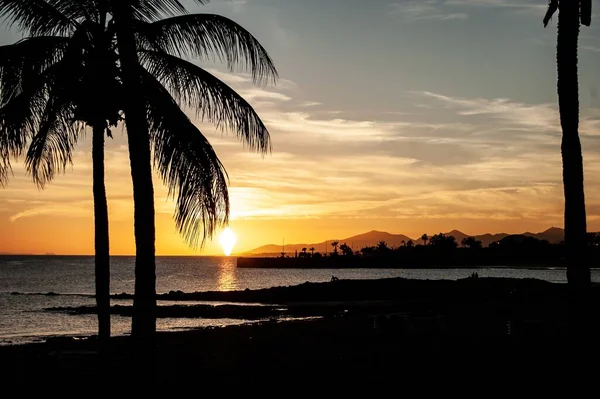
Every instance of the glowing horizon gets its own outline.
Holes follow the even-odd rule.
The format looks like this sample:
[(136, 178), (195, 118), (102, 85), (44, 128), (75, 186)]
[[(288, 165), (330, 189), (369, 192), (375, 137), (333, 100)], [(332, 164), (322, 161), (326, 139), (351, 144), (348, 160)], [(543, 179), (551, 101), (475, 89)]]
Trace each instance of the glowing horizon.
[[(200, 11), (228, 16), (250, 30), (270, 52), (282, 76), (277, 86), (255, 87), (248, 75), (230, 73), (220, 65), (208, 64), (207, 69), (235, 89), (254, 107), (270, 129), (274, 152), (264, 157), (249, 152), (232, 134), (224, 134), (207, 124), (197, 121), (228, 171), (231, 181), (231, 227), (238, 237), (234, 254), (268, 244), (316, 242), (378, 230), (415, 237), (458, 229), (467, 234), (540, 232), (552, 226), (563, 227), (563, 192), (555, 76), (555, 26), (543, 30), (541, 23), (547, 4), (538, 0), (512, 1), (411, 2), (391, 0), (368, 2), (334, 0), (321, 4), (299, 6), (299, 2), (255, 0), (251, 2), (213, 2)], [(18, 163), (14, 164), (14, 175), (0, 197), (0, 252), (21, 253), (94, 254), (91, 173), (91, 142), (89, 136), (78, 145), (73, 168), (39, 192)], [(588, 230), (600, 230), (600, 80), (595, 67), (600, 63), (599, 13), (595, 13), (592, 25), (581, 38), (580, 55), (581, 106), (581, 135), (584, 152)], [(106, 148), (106, 183), (109, 203), (111, 254), (134, 255), (132, 190), (126, 139), (118, 127)], [(159, 178), (155, 178), (157, 255), (221, 255), (220, 228), (201, 251), (190, 249), (178, 234), (172, 220), (173, 203)], [(18, 34), (0, 28), (0, 45), (20, 39)]]

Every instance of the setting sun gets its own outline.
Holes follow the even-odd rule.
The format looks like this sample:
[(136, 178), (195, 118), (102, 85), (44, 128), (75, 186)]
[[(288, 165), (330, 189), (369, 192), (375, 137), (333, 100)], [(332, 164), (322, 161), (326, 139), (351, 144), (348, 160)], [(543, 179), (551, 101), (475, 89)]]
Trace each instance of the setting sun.
[(223, 252), (226, 256), (230, 256), (233, 250), (233, 248), (236, 242), (237, 238), (235, 234), (231, 229), (232, 228), (227, 227), (223, 232), (220, 237), (220, 241), (223, 251)]

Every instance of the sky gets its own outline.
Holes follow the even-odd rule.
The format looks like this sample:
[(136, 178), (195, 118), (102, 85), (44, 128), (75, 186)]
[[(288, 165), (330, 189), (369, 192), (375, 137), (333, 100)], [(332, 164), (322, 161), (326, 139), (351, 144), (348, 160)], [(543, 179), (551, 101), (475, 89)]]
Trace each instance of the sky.
[[(208, 6), (198, 6), (187, 0), (191, 12), (217, 13), (233, 19), (257, 37), (273, 58), (281, 76), (276, 85), (254, 86), (247, 74), (212, 64), (200, 64), (234, 88), (253, 105), (271, 132), (273, 152), (264, 156), (250, 152), (232, 135), (197, 120), (229, 173), (232, 208), (230, 226), (238, 237), (237, 252), (272, 243), (308, 243), (349, 236), (376, 229), (413, 237), (458, 229), (468, 234), (535, 231), (563, 225), (563, 202), (555, 62), (556, 16), (547, 29), (542, 26), (546, 0), (213, 0)], [(40, 192), (17, 162), (9, 185), (0, 192), (0, 252), (20, 253), (93, 254), (93, 209), (91, 179), (91, 144), (89, 135), (78, 147), (73, 166)], [(600, 10), (589, 27), (582, 27), (580, 46), (581, 137), (584, 151), (585, 183), (589, 230), (600, 230), (600, 42)], [(134, 254), (132, 193), (125, 132), (119, 129), (107, 145), (107, 186), (110, 216), (111, 254)], [(158, 176), (155, 180), (158, 255), (207, 255), (221, 253), (217, 238), (202, 249), (189, 248), (175, 230), (172, 202)], [(0, 26), (0, 44), (9, 44), (22, 36), (5, 25)], [(600, 1), (593, 0), (595, 11), (600, 9)]]

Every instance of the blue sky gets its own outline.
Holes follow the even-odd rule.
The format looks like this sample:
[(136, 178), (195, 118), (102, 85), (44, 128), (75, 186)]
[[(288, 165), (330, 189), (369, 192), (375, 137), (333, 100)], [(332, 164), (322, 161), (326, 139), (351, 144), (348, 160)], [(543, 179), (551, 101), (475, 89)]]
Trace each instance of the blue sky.
[[(201, 63), (249, 99), (270, 128), (274, 153), (265, 157), (248, 153), (234, 138), (198, 121), (231, 175), (233, 229), (239, 231), (241, 248), (247, 248), (271, 242), (318, 241), (378, 229), (416, 236), (459, 228), (467, 233), (537, 230), (562, 225), (562, 197), (559, 124), (556, 103), (556, 16), (547, 29), (541, 25), (546, 6), (545, 0), (300, 0), (215, 0), (201, 7), (188, 0), (189, 11), (223, 14), (241, 24), (261, 41), (276, 62), (281, 78), (277, 86), (255, 87), (244, 73), (233, 74), (213, 63)], [(72, 229), (91, 230), (81, 219), (91, 219), (90, 142), (82, 142), (74, 168), (40, 194), (19, 170), (0, 200), (0, 224), (17, 234), (38, 218), (62, 217)], [(600, 32), (599, 10), (589, 29), (583, 26), (580, 47), (581, 129), (586, 171), (586, 190), (590, 229), (600, 230)], [(117, 136), (109, 145), (109, 191), (111, 215), (117, 225), (131, 224), (131, 205), (125, 139)], [(169, 221), (173, 206), (157, 180), (158, 220), (166, 235), (159, 242), (159, 252), (188, 253)], [(9, 43), (19, 35), (0, 29), (0, 43)], [(64, 188), (81, 193), (64, 199)], [(120, 251), (127, 254), (131, 239)], [(600, 9), (600, 3), (594, 0), (594, 11)]]

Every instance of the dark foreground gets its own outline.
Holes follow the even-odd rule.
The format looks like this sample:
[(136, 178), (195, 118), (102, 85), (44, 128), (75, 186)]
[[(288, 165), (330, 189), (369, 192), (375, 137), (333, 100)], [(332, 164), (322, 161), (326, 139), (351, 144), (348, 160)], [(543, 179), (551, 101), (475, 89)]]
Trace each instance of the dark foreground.
[[(469, 279), (455, 282), (419, 281), (392, 279), (376, 281), (340, 281), (324, 284), (306, 284), (295, 287), (224, 294), (195, 294), (195, 296), (218, 296), (220, 300), (238, 299), (281, 304), (288, 307), (303, 306), (306, 314), (320, 315), (319, 319), (289, 322), (271, 321), (263, 324), (158, 334), (156, 354), (145, 361), (155, 372), (143, 376), (149, 386), (176, 386), (201, 384), (206, 389), (224, 387), (228, 389), (292, 384), (321, 383), (332, 385), (342, 375), (355, 386), (395, 381), (401, 372), (428, 373), (482, 370), (521, 370), (533, 373), (548, 369), (561, 370), (567, 365), (587, 364), (589, 359), (598, 359), (597, 328), (599, 291), (595, 286), (589, 300), (586, 333), (569, 334), (567, 286), (532, 280), (489, 279)], [(32, 387), (41, 384), (64, 384), (83, 383), (101, 387), (103, 382), (121, 385), (135, 381), (136, 367), (129, 337), (112, 339), (102, 368), (96, 340), (55, 339), (46, 343), (0, 348), (0, 373), (6, 386)]]

